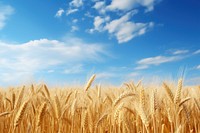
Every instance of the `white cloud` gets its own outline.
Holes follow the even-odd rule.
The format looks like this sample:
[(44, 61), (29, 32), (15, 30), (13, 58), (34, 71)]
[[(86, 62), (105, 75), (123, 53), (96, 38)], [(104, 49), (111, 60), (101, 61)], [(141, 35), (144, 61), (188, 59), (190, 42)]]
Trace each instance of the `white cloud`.
[(129, 41), (135, 37), (140, 36), (146, 33), (149, 28), (153, 27), (154, 23), (153, 22), (147, 23), (135, 23), (130, 21), (131, 17), (138, 12), (135, 10), (127, 13), (123, 16), (121, 18), (110, 21), (110, 17), (108, 17), (108, 16), (104, 18), (99, 16), (96, 16), (94, 19), (94, 28), (90, 29), (89, 32), (90, 33), (94, 33), (92, 32), (97, 31), (101, 32), (104, 31), (108, 31), (109, 34), (114, 35), (117, 39), (119, 44), (120, 43), (124, 43)]
[(61, 17), (64, 12), (64, 11), (61, 7), (57, 12), (55, 16), (56, 17)]
[(83, 66), (82, 64), (77, 64), (79, 65), (76, 65), (72, 67), (70, 67), (64, 70), (64, 73), (67, 74), (76, 74), (80, 73), (84, 71)]
[(138, 70), (146, 69), (150, 66), (147, 65), (141, 65), (136, 67), (133, 69)]
[(78, 11), (78, 9), (68, 9), (66, 13), (67, 16), (74, 13)]
[(199, 85), (200, 81), (200, 76), (195, 76), (197, 77), (190, 77), (186, 79), (188, 80), (185, 80), (185, 84), (186, 84), (190, 86), (194, 86)]
[(101, 32), (102, 31), (104, 30), (104, 26), (103, 23), (104, 25), (107, 20), (108, 22), (110, 18), (109, 17), (103, 18), (99, 16), (96, 16), (94, 19), (94, 29), (90, 29), (90, 31), (91, 33), (96, 30), (97, 31)]
[(152, 65), (159, 65), (165, 63), (177, 61), (183, 59), (187, 57), (185, 56), (157, 56), (153, 57), (150, 57), (142, 59), (136, 62), (136, 64), (139, 66), (137, 66), (133, 69), (138, 70), (147, 69), (148, 68)]
[[(81, 63), (82, 64), (86, 62), (100, 61), (103, 57), (107, 55), (105, 48), (101, 45), (97, 44), (88, 44), (79, 39), (73, 38), (68, 38), (67, 41), (63, 41), (43, 39), (30, 41), (26, 43), (20, 44), (12, 44), (0, 42), (0, 73), (1, 77), (0, 82), (15, 82), (25, 80), (32, 75), (34, 75), (38, 72), (43, 71), (47, 72), (53, 68), (55, 72), (56, 68), (60, 70), (60, 66), (67, 66), (71, 67), (69, 69), (74, 66)], [(67, 67), (65, 67), (66, 71)]]
[(72, 21), (73, 23), (77, 23), (78, 21), (78, 19), (73, 19)]
[(80, 29), (76, 26), (72, 26), (71, 28), (71, 32), (74, 32), (79, 30)]
[(54, 73), (55, 71), (51, 69), (52, 70), (48, 70), (47, 73)]
[(200, 49), (198, 50), (197, 50), (192, 54), (200, 54)]
[(132, 72), (128, 74), (127, 77), (131, 78), (136, 77), (140, 75), (138, 72)]
[(154, 56), (156, 57), (151, 57), (142, 59), (137, 62), (137, 64), (142, 65), (158, 65), (164, 63), (176, 61), (181, 59), (184, 57), (178, 56)]
[(196, 69), (200, 70), (200, 66), (199, 64), (196, 68)]
[(90, 18), (91, 18), (95, 17), (89, 12), (87, 12), (83, 15)]
[(115, 35), (118, 41), (118, 43), (124, 43), (129, 41), (135, 37), (142, 35), (150, 28), (153, 27), (154, 24), (152, 22), (148, 23), (136, 23), (129, 21), (132, 16), (138, 12), (135, 10), (130, 12), (129, 12), (125, 15), (118, 19), (116, 19), (112, 21), (105, 26), (105, 29), (108, 30), (109, 33)]
[(176, 55), (181, 54), (185, 54), (189, 52), (189, 50), (177, 50), (172, 53), (172, 54)]
[(107, 79), (112, 78), (118, 76), (114, 73), (110, 72), (103, 72), (95, 74), (97, 75), (97, 79)]
[(106, 10), (106, 8), (105, 1), (98, 1), (98, 3), (97, 1), (93, 7), (94, 8), (101, 14), (105, 14)]
[(157, 0), (112, 0), (111, 4), (107, 6), (107, 10), (113, 11), (118, 10), (126, 11), (136, 8), (140, 6), (142, 6), (146, 8), (146, 11), (152, 11), (154, 9), (154, 5), (156, 1)]
[(8, 18), (9, 16), (13, 14), (14, 10), (13, 7), (12, 7), (8, 5), (1, 5), (1, 2), (0, 5), (0, 30), (5, 26), (5, 22)]
[(81, 0), (72, 0), (72, 2), (70, 2), (70, 6), (78, 7), (83, 6), (83, 1)]

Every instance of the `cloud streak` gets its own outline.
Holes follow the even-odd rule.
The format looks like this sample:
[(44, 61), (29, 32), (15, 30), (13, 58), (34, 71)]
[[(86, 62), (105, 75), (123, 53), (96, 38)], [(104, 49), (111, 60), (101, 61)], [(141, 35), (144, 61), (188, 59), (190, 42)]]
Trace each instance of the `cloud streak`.
[(180, 56), (157, 56), (153, 57), (150, 57), (142, 59), (137, 62), (137, 64), (142, 65), (159, 65), (164, 63), (176, 61), (182, 59), (182, 57)]
[[(151, 66), (157, 66), (162, 64), (167, 63), (178, 61), (194, 56), (200, 53), (200, 50), (197, 50), (193, 52), (188, 50), (174, 50), (176, 51), (168, 50), (170, 51), (170, 55), (166, 56), (161, 55), (150, 57), (145, 58), (141, 59), (138, 61), (136, 63), (137, 66), (133, 69), (138, 70), (148, 69)], [(200, 69), (200, 65), (197, 66), (192, 69)]]
[(6, 21), (10, 15), (12, 15), (14, 12), (14, 8), (8, 5), (2, 5), (0, 2), (0, 30), (3, 29), (4, 25), (5, 27)]
[(189, 52), (189, 50), (177, 50), (172, 53), (172, 54), (176, 55), (181, 54), (185, 54)]

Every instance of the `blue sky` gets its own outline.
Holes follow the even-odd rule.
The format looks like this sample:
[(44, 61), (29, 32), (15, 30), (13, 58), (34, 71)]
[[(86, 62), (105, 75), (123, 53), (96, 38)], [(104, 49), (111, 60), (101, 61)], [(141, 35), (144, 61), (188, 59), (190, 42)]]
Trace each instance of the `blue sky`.
[(61, 0), (57, 1), (41, 0), (24, 1), (20, 0), (16, 1), (10, 0), (0, 0), (0, 86), (5, 86), (39, 82), (45, 82), (51, 85), (79, 84), (84, 83), (87, 78), (93, 73), (97, 74), (97, 82), (114, 84), (119, 85), (123, 82), (132, 80), (137, 81), (141, 79), (146, 83), (157, 82), (161, 80), (175, 80), (180, 77), (183, 70), (185, 70), (185, 84), (190, 85), (200, 84), (200, 4), (199, 0), (128, 0)]

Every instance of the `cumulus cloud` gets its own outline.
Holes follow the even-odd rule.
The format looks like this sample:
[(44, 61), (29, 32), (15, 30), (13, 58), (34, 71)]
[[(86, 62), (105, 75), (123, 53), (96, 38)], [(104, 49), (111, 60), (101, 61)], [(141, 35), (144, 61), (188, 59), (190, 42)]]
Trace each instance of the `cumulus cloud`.
[(122, 43), (127, 42), (134, 38), (135, 37), (145, 34), (149, 28), (153, 27), (154, 23), (153, 22), (147, 23), (137, 23), (129, 21), (132, 16), (138, 12), (136, 11), (132, 11), (130, 12), (129, 12), (125, 15), (118, 19), (116, 19), (112, 21), (105, 26), (105, 29), (108, 30), (109, 33), (114, 35), (117, 38), (118, 42), (118, 43)]
[(55, 16), (56, 17), (61, 17), (63, 15), (64, 11), (61, 7), (57, 12)]
[(97, 1), (93, 7), (94, 8), (101, 14), (105, 14), (106, 10), (106, 6), (105, 1), (98, 1), (98, 3)]
[[(51, 40), (43, 39), (30, 41), (26, 43), (20, 44), (12, 44), (8, 43), (0, 42), (0, 72), (1, 77), (0, 82), (7, 82), (11, 80), (16, 81), (18, 80), (23, 82), (22, 78), (26, 79), (37, 72), (44, 71), (48, 72), (52, 68), (56, 68), (60, 66), (66, 66), (70, 67), (75, 66), (78, 64), (81, 64), (92, 61), (98, 61), (102, 59), (106, 54), (105, 49), (102, 45), (96, 44), (88, 44), (81, 40), (75, 38), (71, 38), (66, 41)], [(68, 67), (64, 68), (66, 73), (67, 68)]]
[(122, 1), (118, 0), (112, 0), (111, 4), (107, 6), (107, 10), (113, 11), (118, 10), (120, 10), (125, 11), (130, 10), (134, 8), (136, 8), (140, 6), (142, 6), (146, 8), (146, 11), (152, 11), (154, 9), (154, 5), (156, 2), (156, 0), (122, 0), (124, 1), (120, 0)]
[[(111, 2), (106, 1), (94, 0), (90, 1), (86, 4), (83, 3), (87, 1), (79, 0), (71, 0), (73, 1), (69, 2), (69, 6), (66, 12), (67, 16), (76, 12), (80, 11), (84, 11), (83, 15), (87, 17), (86, 18), (82, 16), (82, 20), (89, 19), (93, 18), (93, 27), (91, 28), (87, 28), (85, 31), (89, 33), (94, 33), (94, 31), (101, 32), (105, 31), (104, 32), (108, 31), (110, 37), (115, 37), (118, 41), (118, 43), (125, 43), (131, 40), (136, 37), (140, 36), (144, 34), (151, 28), (154, 26), (154, 23), (150, 21), (151, 22), (144, 22), (138, 21), (140, 22), (135, 22), (132, 18), (133, 15), (138, 13), (140, 11), (141, 7), (144, 7), (145, 11), (151, 11), (154, 9), (154, 5), (161, 0), (111, 0)], [(92, 8), (96, 10), (96, 14), (87, 9), (91, 8), (91, 5), (93, 5)]]
[(8, 17), (14, 13), (14, 8), (8, 5), (2, 5), (0, 2), (0, 30), (5, 26), (5, 22), (8, 18)]
[(100, 32), (104, 30), (105, 22), (109, 21), (110, 19), (110, 17), (108, 16), (104, 18), (100, 17), (101, 16), (97, 16), (94, 18), (94, 22), (93, 25), (94, 23), (94, 28), (92, 29), (90, 29), (90, 33), (93, 33), (95, 30)]
[(78, 7), (83, 6), (83, 1), (81, 0), (73, 0), (70, 2), (70, 6)]
[(139, 23), (131, 22), (130, 20), (133, 15), (137, 13), (137, 10), (135, 10), (127, 13), (123, 16), (121, 18), (110, 21), (110, 17), (108, 16), (104, 17), (104, 18), (100, 16), (96, 16), (94, 19), (94, 28), (90, 29), (89, 32), (92, 33), (95, 31), (99, 31), (100, 32), (104, 31), (108, 31), (108, 33), (116, 37), (118, 41), (118, 43), (124, 43), (129, 41), (135, 37), (140, 36), (144, 34), (152, 27), (153, 27), (154, 23), (153, 22), (147, 23)]

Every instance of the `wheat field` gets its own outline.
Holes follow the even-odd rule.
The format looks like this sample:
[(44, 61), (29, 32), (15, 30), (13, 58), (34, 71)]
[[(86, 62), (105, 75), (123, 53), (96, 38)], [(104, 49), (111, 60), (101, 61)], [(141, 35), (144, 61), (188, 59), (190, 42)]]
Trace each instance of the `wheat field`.
[(174, 84), (167, 82), (163, 82), (163, 84), (159, 86), (144, 86), (141, 81), (137, 83), (129, 82), (124, 84), (120, 87), (109, 87), (92, 84), (95, 79), (95, 75), (93, 75), (86, 84), (86, 85), (82, 87), (48, 88), (46, 84), (34, 85), (30, 85), (12, 88), (2, 89), (0, 91), (0, 133), (200, 133), (200, 86), (187, 87), (183, 86), (183, 80), (179, 79), (178, 83)]

